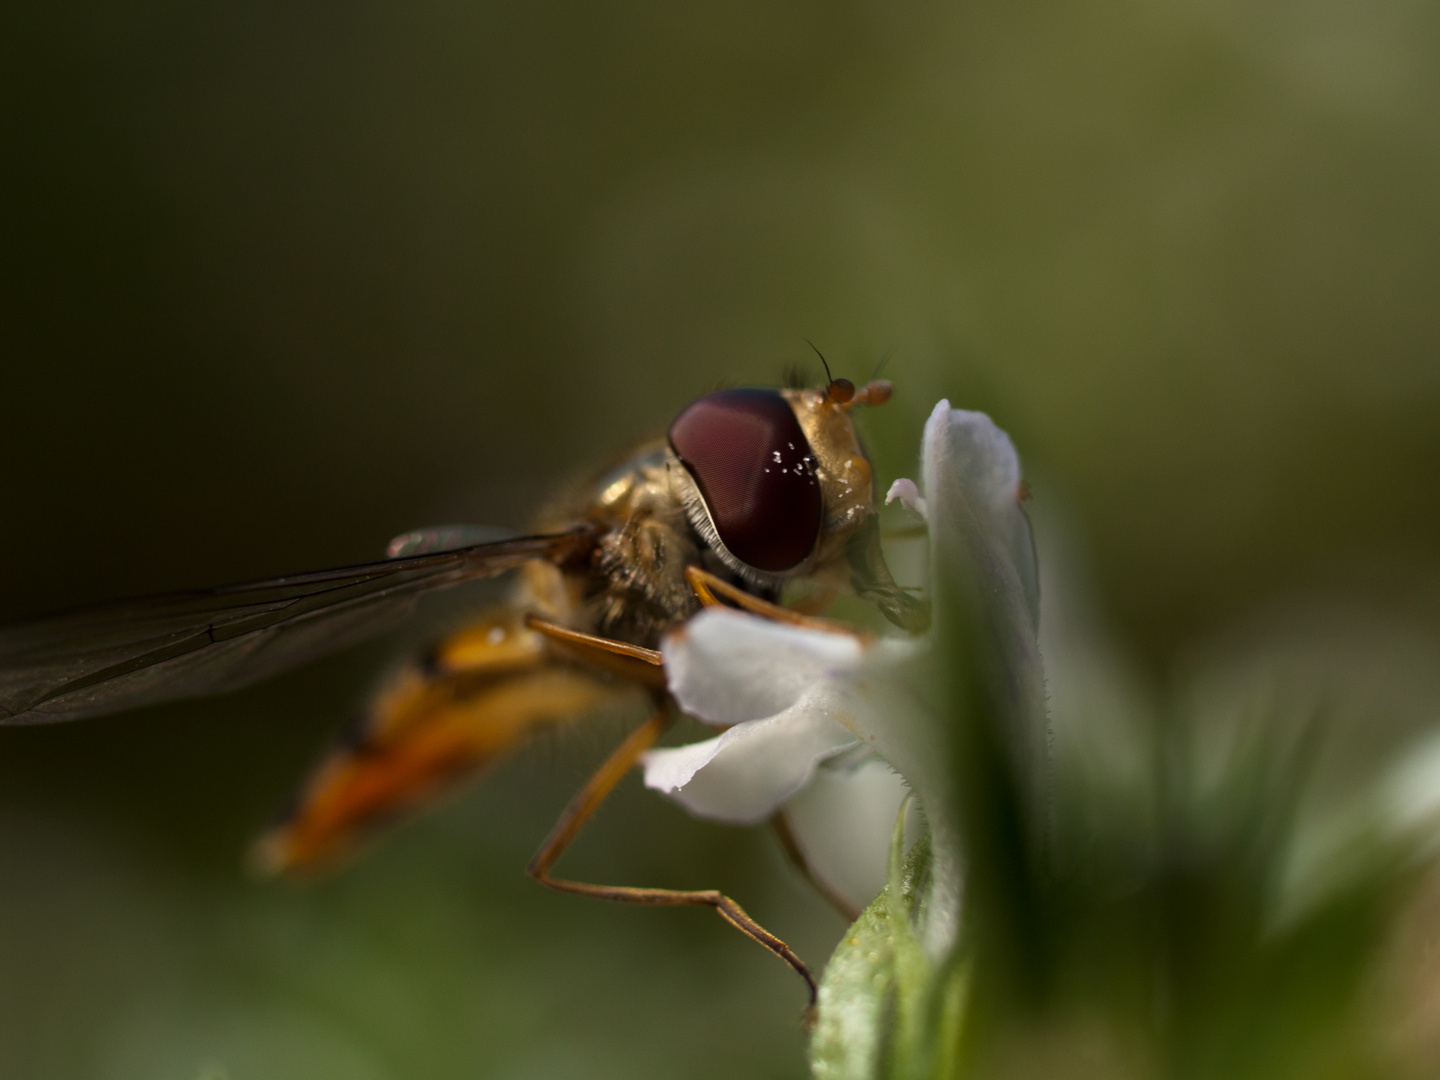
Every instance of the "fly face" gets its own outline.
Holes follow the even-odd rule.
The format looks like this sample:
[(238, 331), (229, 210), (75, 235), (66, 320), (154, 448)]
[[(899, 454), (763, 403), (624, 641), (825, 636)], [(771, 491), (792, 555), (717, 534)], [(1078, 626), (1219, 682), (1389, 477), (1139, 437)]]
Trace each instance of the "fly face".
[(596, 531), (588, 555), (561, 565), (534, 563), (526, 570), (522, 601), (550, 620), (583, 631), (653, 649), (668, 631), (692, 616), (701, 606), (686, 569), (697, 565), (763, 600), (778, 601), (788, 583), (803, 580), (817, 586), (820, 594), (851, 593), (871, 601), (894, 623), (912, 631), (923, 626), (924, 607), (895, 585), (881, 557), (872, 471), (849, 414), (856, 405), (883, 403), (890, 395), (888, 383), (873, 383), (859, 390), (839, 379), (822, 390), (728, 389), (704, 395), (679, 413), (663, 440), (647, 444), (543, 518), (546, 529), (564, 529), (583, 521)]
[(717, 391), (699, 399), (681, 413), (669, 429), (669, 445), (683, 469), (677, 489), (690, 525), (727, 569), (755, 589), (777, 596), (788, 581), (805, 577), (833, 589), (870, 598), (896, 624), (911, 630), (923, 629), (924, 609), (895, 585), (880, 554), (873, 472), (848, 413), (857, 404), (883, 404), (892, 394), (888, 383), (874, 382), (858, 391), (846, 380), (836, 380), (824, 390), (733, 389)]

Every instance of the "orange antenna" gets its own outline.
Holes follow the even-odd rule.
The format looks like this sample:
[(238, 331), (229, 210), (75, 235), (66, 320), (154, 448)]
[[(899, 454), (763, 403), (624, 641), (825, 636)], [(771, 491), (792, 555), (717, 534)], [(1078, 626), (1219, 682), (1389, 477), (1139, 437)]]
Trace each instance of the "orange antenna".
[(832, 376), (826, 359), (818, 348), (807, 338), (807, 342), (821, 360), (825, 371), (827, 380), (826, 393), (829, 398), (840, 405), (849, 405), (855, 396), (855, 386), (849, 379), (836, 379)]
[(853, 403), (874, 406), (884, 405), (893, 395), (893, 384), (887, 380), (872, 380), (854, 393)]

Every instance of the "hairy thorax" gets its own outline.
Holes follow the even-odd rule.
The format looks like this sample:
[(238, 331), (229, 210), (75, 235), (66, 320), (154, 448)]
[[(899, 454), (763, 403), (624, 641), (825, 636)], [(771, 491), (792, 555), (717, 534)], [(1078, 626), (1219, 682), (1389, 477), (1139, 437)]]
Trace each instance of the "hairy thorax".
[(626, 460), (579, 487), (542, 517), (541, 524), (546, 529), (584, 523), (595, 526), (595, 541), (566, 567), (530, 563), (521, 585), (526, 597), (545, 615), (576, 629), (653, 648), (667, 629), (694, 614), (699, 605), (683, 574), (688, 564), (708, 565), (696, 534), (687, 521), (677, 491), (684, 471), (663, 440), (641, 445)]

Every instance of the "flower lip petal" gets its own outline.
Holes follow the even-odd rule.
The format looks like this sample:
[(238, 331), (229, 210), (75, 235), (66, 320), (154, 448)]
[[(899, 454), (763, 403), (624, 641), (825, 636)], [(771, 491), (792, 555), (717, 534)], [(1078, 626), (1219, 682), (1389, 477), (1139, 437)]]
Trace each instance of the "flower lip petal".
[(778, 715), (733, 726), (716, 738), (680, 747), (649, 751), (643, 758), (646, 786), (661, 791), (700, 817), (735, 824), (753, 824), (764, 820), (809, 782), (819, 763), (856, 745), (855, 736), (827, 716), (822, 702), (809, 696)]
[(797, 628), (728, 609), (714, 608), (703, 611), (678, 631), (667, 636), (662, 644), (670, 692), (686, 713), (711, 724), (735, 724), (775, 715), (795, 704), (810, 687), (834, 674), (850, 671), (860, 664), (864, 649), (859, 639), (850, 634)]
[(673, 748), (666, 748), (647, 751), (642, 757), (645, 787), (670, 795), (689, 784), (695, 774), (711, 762), (721, 750), (723, 735)]

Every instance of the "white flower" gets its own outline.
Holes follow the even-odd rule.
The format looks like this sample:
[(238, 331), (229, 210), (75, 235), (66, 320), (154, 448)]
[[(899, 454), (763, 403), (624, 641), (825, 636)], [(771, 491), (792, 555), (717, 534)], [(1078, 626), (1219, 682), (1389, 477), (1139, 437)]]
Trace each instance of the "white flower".
[(709, 723), (732, 726), (715, 738), (675, 749), (650, 751), (645, 757), (645, 783), (673, 797), (697, 815), (733, 824), (752, 824), (764, 820), (808, 783), (819, 763), (857, 745), (857, 734), (836, 720), (845, 705), (846, 677), (862, 665), (866, 651), (854, 636), (795, 628), (724, 609), (710, 609), (665, 641), (667, 679), (681, 709)]
[[(823, 771), (826, 801), (876, 806), (885, 817), (872, 832), (882, 846), (904, 789), (899, 778), (867, 761), (878, 755), (916, 792), (932, 831), (936, 879), (950, 881), (950, 896), (934, 906), (931, 920), (951, 927), (958, 904), (959, 873), (950, 738), (953, 722), (935, 699), (934, 680), (925, 674), (932, 648), (931, 638), (862, 640), (853, 635), (787, 626), (727, 609), (708, 609), (666, 639), (662, 645), (670, 690), (683, 710), (704, 722), (728, 728), (716, 738), (673, 749), (652, 750), (644, 758), (645, 783), (703, 817), (736, 824), (758, 823), (794, 799)], [(1043, 688), (1035, 639), (1038, 609), (1033, 548), (1022, 509), (1019, 461), (1009, 438), (983, 414), (953, 410), (942, 400), (927, 423), (921, 449), (922, 485), (897, 480), (889, 495), (929, 520), (931, 568), (962, 562), (973, 573), (985, 623), (1000, 643), (1007, 691), (1023, 711), (1039, 709), (1039, 731), (1020, 731), (1013, 741), (1021, 754), (1043, 753)], [(873, 882), (883, 880), (883, 846), (875, 855)]]

